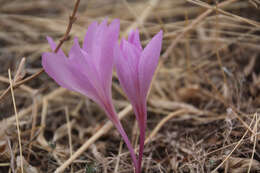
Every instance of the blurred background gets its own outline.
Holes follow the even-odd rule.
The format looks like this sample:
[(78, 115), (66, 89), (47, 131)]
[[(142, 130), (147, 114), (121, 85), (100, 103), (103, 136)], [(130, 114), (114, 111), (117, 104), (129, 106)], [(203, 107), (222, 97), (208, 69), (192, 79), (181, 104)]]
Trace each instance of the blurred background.
[[(67, 54), (76, 35), (82, 43), (88, 25), (94, 20), (101, 21), (106, 18), (110, 21), (116, 18), (120, 19), (121, 25), (121, 38), (126, 37), (131, 29), (139, 28), (143, 47), (160, 30), (164, 31), (163, 47), (158, 67), (148, 100), (148, 113), (147, 142), (145, 146), (143, 166), (145, 173), (178, 172), (210, 172), (217, 168), (217, 172), (239, 173), (260, 171), (259, 128), (260, 84), (260, 46), (259, 0), (119, 0), (81, 0), (77, 12), (77, 19), (73, 25), (68, 41), (64, 42), (62, 48)], [(82, 145), (97, 133), (108, 121), (103, 111), (93, 102), (84, 96), (61, 88), (43, 72), (14, 90), (14, 94), (18, 113), (24, 164), (23, 166), (27, 173), (46, 172), (53, 172), (69, 158)], [(25, 57), (25, 63), (20, 67), (19, 76), (20, 80), (35, 74), (41, 69), (41, 53), (51, 51), (45, 36), (50, 36), (58, 43), (65, 33), (76, 0), (0, 0), (0, 92), (1, 96), (0, 105), (0, 172), (21, 171), (19, 145), (16, 122), (11, 92), (4, 94), (9, 85), (8, 72), (9, 67), (13, 78), (17, 72), (21, 59)], [(103, 172), (133, 172), (130, 156), (119, 134), (114, 128), (110, 127), (103, 135), (99, 137), (74, 161), (72, 165), (67, 167), (65, 172), (84, 172), (88, 173)], [(121, 120), (134, 146), (138, 147), (138, 129), (133, 114), (130, 108)], [(115, 105), (118, 112), (124, 111), (129, 108), (129, 103), (121, 89), (115, 73), (113, 80), (113, 96)]]

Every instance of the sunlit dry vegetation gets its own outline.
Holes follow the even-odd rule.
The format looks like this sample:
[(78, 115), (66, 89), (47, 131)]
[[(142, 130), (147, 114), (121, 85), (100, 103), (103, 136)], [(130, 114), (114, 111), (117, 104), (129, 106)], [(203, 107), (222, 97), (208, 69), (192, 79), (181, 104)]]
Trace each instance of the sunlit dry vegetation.
[[(75, 14), (75, 18), (68, 19), (75, 8), (76, 0), (0, 0), (0, 136), (0, 172), (51, 173), (58, 169), (76, 173), (114, 172), (123, 173), (133, 172), (130, 155), (118, 132), (114, 128), (98, 105), (84, 96), (60, 87), (43, 72), (41, 65), (41, 53), (51, 51), (45, 36), (52, 36), (57, 43), (64, 37), (69, 21), (74, 22), (66, 40), (60, 47), (67, 53), (76, 35), (82, 43), (88, 25), (95, 20), (100, 21), (106, 18), (110, 21), (116, 18), (120, 19), (121, 25), (120, 37), (126, 37), (131, 29), (139, 28), (143, 46), (161, 29), (164, 31), (161, 56), (148, 98), (148, 120), (142, 172), (149, 173), (179, 172), (184, 173), (206, 173), (210, 172), (227, 173), (260, 173), (259, 123), (260, 93), (260, 45), (259, 0), (253, 0), (90, 0), (81, 0)], [(136, 149), (138, 142), (138, 127), (133, 115), (132, 109), (121, 88), (115, 73), (113, 77), (112, 89), (115, 106), (128, 135)]]

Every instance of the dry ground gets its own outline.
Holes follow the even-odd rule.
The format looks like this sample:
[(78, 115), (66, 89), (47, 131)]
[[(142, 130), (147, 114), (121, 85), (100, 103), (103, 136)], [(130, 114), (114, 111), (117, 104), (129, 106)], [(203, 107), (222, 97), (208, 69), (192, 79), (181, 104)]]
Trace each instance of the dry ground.
[[(91, 21), (96, 20), (100, 21), (106, 17), (110, 20), (118, 17), (121, 21), (121, 37), (125, 36), (130, 29), (138, 27), (142, 36), (142, 42), (145, 46), (150, 38), (162, 28), (164, 32), (163, 49), (157, 71), (148, 100), (148, 118), (147, 141), (144, 153), (143, 172), (148, 173), (180, 172), (187, 173), (205, 173), (214, 171), (229, 173), (260, 172), (259, 120), (260, 92), (260, 30), (258, 0), (202, 0), (81, 0), (77, 14), (77, 20), (73, 25), (70, 35), (69, 40), (62, 45), (63, 51), (68, 52), (74, 36), (78, 36), (82, 40), (87, 27)], [(0, 100), (0, 172), (19, 172), (21, 167), (20, 161), (19, 136), (22, 148), (24, 171), (28, 173), (44, 172), (49, 173), (53, 172), (85, 143), (85, 150), (71, 165), (67, 167), (65, 172), (84, 172), (88, 173), (103, 172), (112, 172), (127, 173), (133, 171), (129, 154), (118, 133), (109, 123), (104, 113), (95, 103), (83, 96), (61, 88), (44, 73), (43, 73), (13, 91), (19, 119), (16, 123), (12, 97), (10, 92)], [(57, 41), (62, 38), (67, 27), (68, 17), (72, 12), (75, 0), (0, 0), (0, 93), (2, 94), (9, 87), (8, 72), (10, 67), (13, 79), (24, 56), (26, 61), (16, 78), (17, 81), (35, 74), (41, 67), (41, 52), (51, 51), (45, 38), (48, 34)], [(113, 80), (113, 96), (117, 110), (122, 116), (122, 122), (135, 146), (138, 142), (138, 133), (133, 114), (115, 76)], [(17, 131), (17, 122), (20, 128), (20, 136)], [(96, 132), (103, 132), (98, 137)]]

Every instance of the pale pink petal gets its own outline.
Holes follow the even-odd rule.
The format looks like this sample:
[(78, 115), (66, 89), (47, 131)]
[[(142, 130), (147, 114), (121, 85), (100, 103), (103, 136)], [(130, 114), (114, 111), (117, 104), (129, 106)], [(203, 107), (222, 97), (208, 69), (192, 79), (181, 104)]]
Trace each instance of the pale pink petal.
[(120, 24), (119, 20), (113, 20), (111, 24), (109, 26), (107, 30), (104, 35), (104, 39), (100, 45), (102, 47), (101, 52), (102, 52), (99, 66), (101, 67), (99, 70), (104, 79), (104, 85), (107, 86), (111, 86), (112, 70), (113, 72), (114, 60), (113, 50), (115, 46), (116, 45), (117, 45), (118, 38), (119, 36)]
[(97, 59), (96, 63), (99, 73), (102, 78), (103, 85), (106, 90), (109, 89), (109, 91), (112, 84), (112, 75), (114, 63), (114, 58), (113, 51), (114, 47), (117, 43), (117, 41), (119, 34), (120, 25), (119, 20), (113, 20), (111, 24), (108, 26), (103, 26), (103, 32), (98, 34), (98, 31), (97, 34), (97, 44), (96, 42), (98, 48), (94, 51), (98, 51), (97, 53), (95, 52), (93, 56)]
[[(118, 78), (123, 89), (126, 94), (131, 102), (131, 103), (135, 103), (138, 99), (138, 88), (137, 90), (139, 84), (138, 77), (138, 72), (134, 66), (135, 62), (132, 60), (137, 57), (133, 57), (134, 55), (133, 46), (127, 48), (128, 45), (129, 47), (129, 45), (125, 40), (125, 45), (123, 42), (119, 48), (118, 44), (115, 48), (115, 51), (114, 51), (116, 59), (115, 61), (116, 69), (118, 76)], [(124, 50), (120, 49), (122, 48), (120, 47), (124, 47)]]
[(80, 68), (85, 70), (86, 66), (86, 57), (83, 57), (82, 52), (81, 54), (82, 49), (81, 49), (79, 44), (78, 39), (76, 36), (74, 39), (74, 43), (71, 48), (69, 52), (69, 58), (71, 62), (72, 63), (76, 63), (80, 65)]
[[(46, 73), (51, 77), (60, 85), (63, 87), (71, 90), (80, 92), (85, 93), (85, 89), (87, 92), (88, 90), (92, 92), (92, 87), (85, 79), (83, 80), (79, 80), (83, 78), (82, 74), (77, 72), (76, 69), (72, 68), (70, 64), (68, 63), (68, 59), (63, 59), (65, 58), (61, 57), (54, 53), (43, 53), (42, 58), (42, 65)], [(75, 73), (77, 73), (78, 74), (75, 78)], [(56, 67), (58, 66), (59, 68)]]
[(140, 60), (141, 52), (142, 51), (140, 51), (133, 45), (128, 42), (129, 41), (122, 40), (121, 45), (121, 49), (124, 55), (124, 60), (128, 62), (127, 63), (129, 66), (133, 77), (136, 76), (134, 77), (138, 78), (138, 65)]
[(79, 70), (77, 71), (79, 71), (86, 75), (86, 77), (90, 76), (90, 78), (93, 78), (93, 85), (99, 85), (100, 82), (99, 81), (101, 80), (98, 72), (96, 67), (93, 62), (93, 57), (88, 53), (81, 49), (77, 38), (75, 37), (73, 46), (72, 46), (70, 51), (69, 54), (69, 59), (68, 61), (70, 62), (71, 66), (75, 66), (73, 67)]
[(96, 38), (96, 33), (98, 26), (98, 22), (94, 21), (96, 22), (92, 22), (88, 28), (83, 42), (83, 50), (84, 50), (90, 54), (91, 54), (94, 46), (95, 46), (94, 42)]
[[(74, 41), (74, 43), (69, 53), (69, 57), (68, 62), (72, 68), (76, 70), (75, 77), (79, 76), (76, 74), (81, 74), (82, 78), (88, 81), (86, 84), (89, 85), (94, 86), (96, 87), (92, 87), (96, 92), (97, 96), (98, 94), (100, 98), (106, 96), (106, 94), (104, 91), (104, 87), (102, 84), (102, 79), (99, 74), (94, 64), (93, 65), (93, 60), (88, 53), (81, 49), (77, 38), (75, 38)], [(86, 86), (87, 87), (88, 86), (84, 85), (82, 86)]]
[(162, 42), (162, 31), (159, 32), (159, 33), (155, 35), (145, 48), (141, 56), (139, 66), (139, 74), (140, 90), (142, 97), (146, 97), (151, 81), (158, 63), (158, 61), (160, 54)]
[(96, 30), (95, 37), (92, 43), (93, 48), (91, 53), (90, 54), (93, 58), (92, 60), (98, 69), (100, 66), (100, 60), (102, 57), (102, 49), (104, 44), (104, 40), (105, 42), (107, 38), (106, 38), (108, 26), (107, 25), (107, 19), (104, 19), (101, 24), (99, 24)]
[(129, 35), (128, 38), (128, 42), (129, 42), (134, 45), (137, 46), (135, 47), (141, 51), (142, 50), (141, 41), (140, 43), (139, 32), (137, 28), (134, 32), (134, 30), (131, 30)]
[(87, 96), (96, 101), (100, 100), (98, 99), (96, 95), (96, 91), (95, 89), (88, 80), (82, 73), (77, 71), (77, 69), (73, 68), (70, 63), (69, 64), (68, 58), (65, 58), (54, 53), (43, 53), (42, 58), (42, 65), (46, 73), (53, 79), (61, 86), (70, 90), (74, 91), (79, 92)]
[[(74, 41), (74, 43), (69, 53), (69, 61), (71, 66), (75, 66), (73, 67), (79, 70), (78, 71), (82, 72), (87, 76), (95, 76), (97, 75), (97, 71), (95, 66), (93, 65), (92, 60), (93, 62), (92, 57), (90, 57), (88, 53), (87, 53), (81, 49), (77, 38), (75, 38)], [(97, 78), (97, 81), (99, 81), (99, 75)]]
[[(55, 80), (58, 84), (67, 89), (72, 90), (73, 86), (72, 88), (71, 83), (74, 83), (74, 78), (69, 70), (69, 68), (65, 60), (66, 60), (65, 58), (54, 53), (49, 53), (49, 52), (47, 53), (43, 53), (42, 56), (42, 65), (46, 73)], [(59, 67), (59, 70), (57, 70), (58, 68), (56, 67)]]
[[(54, 52), (57, 46), (56, 44), (51, 37), (47, 36), (47, 40), (50, 45), (51, 48), (53, 52)], [(62, 55), (60, 56), (66, 57), (64, 53), (60, 48), (57, 53), (58, 55)]]

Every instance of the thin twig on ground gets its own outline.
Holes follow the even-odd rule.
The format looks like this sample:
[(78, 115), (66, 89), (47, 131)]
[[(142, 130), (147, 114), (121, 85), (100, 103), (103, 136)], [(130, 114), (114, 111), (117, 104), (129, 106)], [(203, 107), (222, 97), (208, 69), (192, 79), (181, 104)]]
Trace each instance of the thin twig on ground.
[[(69, 21), (68, 25), (66, 29), (66, 31), (63, 37), (59, 42), (59, 43), (56, 48), (54, 52), (57, 53), (58, 51), (61, 47), (63, 43), (67, 40), (68, 40), (70, 31), (71, 31), (73, 23), (76, 21), (76, 12), (77, 12), (80, 1), (81, 0), (76, 0), (73, 11), (71, 16), (69, 16)], [(39, 71), (34, 74), (30, 76), (25, 79), (18, 81), (13, 84), (13, 88), (16, 88), (25, 83), (39, 76), (44, 70), (42, 67)], [(11, 88), (10, 89), (10, 85), (0, 96), (0, 101), (8, 94)]]
[[(112, 122), (109, 119), (108, 122), (91, 137), (76, 151), (75, 151), (73, 155), (60, 166), (55, 170), (55, 173), (60, 173), (64, 171), (73, 161), (89, 148), (90, 145), (92, 144), (104, 134), (108, 131), (113, 127), (114, 127)], [(118, 114), (120, 120), (129, 114), (132, 110), (132, 106), (130, 105), (129, 105), (126, 107), (120, 112)]]
[(13, 82), (11, 78), (11, 72), (9, 68), (8, 72), (10, 84), (11, 93), (12, 97), (13, 105), (15, 113), (16, 123), (18, 138), (19, 143), (20, 159), (21, 172), (24, 173), (23, 162), (23, 155), (22, 148), (21, 137), (20, 128), (18, 114), (17, 112), (15, 100), (13, 88)]

